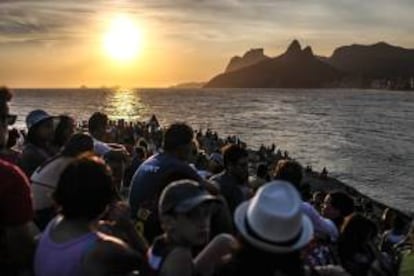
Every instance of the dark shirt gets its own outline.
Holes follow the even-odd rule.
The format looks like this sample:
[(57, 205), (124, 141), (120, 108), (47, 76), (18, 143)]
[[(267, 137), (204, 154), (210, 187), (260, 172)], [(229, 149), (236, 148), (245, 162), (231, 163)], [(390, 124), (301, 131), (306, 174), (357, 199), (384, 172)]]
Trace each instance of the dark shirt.
[(131, 209), (131, 213), (134, 219), (140, 224), (136, 225), (139, 231), (143, 233), (145, 238), (151, 243), (153, 238), (161, 234), (161, 230), (159, 226), (157, 210), (157, 205), (158, 199), (164, 187), (168, 185), (171, 180), (184, 179), (192, 179), (198, 181), (202, 181), (201, 177), (188, 164), (169, 154), (163, 153), (154, 155), (142, 163), (134, 175), (131, 182), (131, 188), (129, 196), (129, 202)]
[(52, 157), (52, 153), (47, 151), (46, 150), (36, 146), (33, 144), (29, 143), (25, 145), (21, 158), (18, 163), (19, 167), (23, 170), (28, 178), (30, 178), (33, 172), (48, 159)]
[(131, 163), (130, 167), (129, 167), (125, 170), (123, 183), (125, 187), (129, 187), (130, 184), (133, 176), (136, 171), (143, 162), (140, 158), (136, 157), (134, 157)]
[(17, 268), (11, 264), (10, 256), (7, 250), (7, 239), (5, 231), (6, 228), (24, 225), (32, 220), (33, 218), (32, 198), (31, 198), (29, 182), (26, 176), (18, 167), (4, 160), (0, 159), (0, 275), (15, 275), (14, 272)]
[(221, 173), (211, 177), (210, 179), (218, 184), (221, 193), (225, 199), (229, 207), (231, 214), (233, 215), (235, 210), (239, 204), (248, 199), (247, 194), (247, 188), (245, 184), (238, 181), (234, 176), (230, 175), (225, 171)]
[(33, 213), (31, 193), (28, 179), (18, 167), (4, 160), (0, 159), (0, 226), (13, 226), (25, 224), (33, 219)]

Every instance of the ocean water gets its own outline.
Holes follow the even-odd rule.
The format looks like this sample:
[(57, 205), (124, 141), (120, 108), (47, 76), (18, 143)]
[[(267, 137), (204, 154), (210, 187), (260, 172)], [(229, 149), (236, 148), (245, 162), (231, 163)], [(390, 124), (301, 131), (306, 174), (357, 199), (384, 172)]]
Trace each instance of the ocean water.
[(24, 119), (28, 112), (34, 109), (41, 108), (55, 115), (66, 113), (73, 115), (79, 120), (85, 120), (95, 111), (106, 112), (112, 119), (123, 118), (130, 120), (145, 120), (152, 114), (156, 114), (161, 123), (166, 124), (175, 121), (187, 121), (195, 128), (211, 128), (219, 132), (220, 136), (237, 134), (253, 148), (257, 148), (262, 144), (275, 144), (305, 165), (311, 165), (316, 171), (326, 167), (330, 175), (334, 176), (372, 197), (389, 205), (404, 210), (414, 212), (414, 92), (363, 90), (297, 90), (275, 89), (217, 89), (213, 90), (125, 89), (111, 90), (97, 89), (51, 90), (28, 89), (16, 91), (11, 110), (18, 114), (18, 126), (24, 126)]

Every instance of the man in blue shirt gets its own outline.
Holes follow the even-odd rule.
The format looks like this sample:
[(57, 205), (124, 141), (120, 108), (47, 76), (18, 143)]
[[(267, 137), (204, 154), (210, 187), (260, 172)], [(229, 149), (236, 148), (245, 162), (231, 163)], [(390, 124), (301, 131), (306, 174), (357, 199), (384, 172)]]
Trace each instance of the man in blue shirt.
[(131, 209), (132, 216), (136, 221), (136, 229), (141, 232), (146, 239), (150, 242), (157, 236), (162, 233), (158, 220), (157, 207), (159, 197), (162, 191), (170, 182), (181, 179), (190, 179), (202, 183), (203, 181), (196, 171), (190, 167), (187, 163), (191, 156), (192, 151), (193, 131), (191, 127), (184, 123), (174, 123), (165, 131), (163, 143), (163, 152), (154, 155), (142, 163), (135, 173), (131, 181), (131, 188), (129, 196), (129, 202)]

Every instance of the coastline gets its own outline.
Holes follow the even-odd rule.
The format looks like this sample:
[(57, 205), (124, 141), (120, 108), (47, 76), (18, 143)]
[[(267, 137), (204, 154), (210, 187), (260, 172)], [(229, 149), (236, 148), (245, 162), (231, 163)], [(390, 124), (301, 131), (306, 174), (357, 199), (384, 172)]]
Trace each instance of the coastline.
[[(327, 192), (335, 190), (341, 190), (346, 192), (352, 196), (356, 200), (356, 205), (360, 207), (365, 210), (369, 209), (368, 210), (371, 216), (375, 220), (380, 220), (381, 217), (385, 209), (388, 208), (395, 212), (407, 221), (414, 219), (414, 212), (407, 212), (387, 205), (362, 193), (355, 188), (335, 178), (329, 176), (321, 177), (320, 173), (315, 171), (305, 171), (304, 176), (303, 183), (308, 183), (310, 186), (310, 191), (313, 192), (320, 191)], [(256, 167), (256, 163), (259, 163), (260, 155), (259, 151), (249, 149), (249, 158), (252, 164)], [(267, 158), (271, 159), (267, 161), (276, 162), (278, 159), (274, 153)]]
[[(311, 192), (320, 191), (326, 192), (336, 190), (342, 190), (348, 193), (355, 198), (357, 205), (365, 205), (361, 207), (368, 206), (369, 212), (375, 220), (379, 220), (384, 210), (388, 208), (394, 211), (406, 220), (410, 220), (414, 218), (414, 211), (409, 212), (390, 206), (375, 199), (359, 191), (355, 188), (333, 177), (328, 176), (325, 178), (321, 178), (319, 172), (311, 171), (304, 171), (304, 183), (309, 183)], [(264, 162), (270, 164), (278, 160), (278, 156), (273, 152), (269, 154), (263, 159), (263, 157), (259, 150), (248, 148), (250, 164), (252, 168), (257, 168), (257, 165)], [(81, 130), (86, 130), (85, 126), (82, 127), (82, 122), (79, 122), (78, 126), (81, 126)], [(206, 150), (210, 153), (213, 150), (207, 146)], [(219, 136), (219, 140), (224, 141), (223, 137)], [(251, 176), (255, 175), (253, 170), (250, 173)], [(129, 122), (126, 119), (125, 122)], [(241, 141), (241, 143), (245, 143)]]
[[(378, 222), (380, 221), (385, 209), (389, 209), (401, 216), (404, 220), (408, 222), (414, 219), (414, 212), (409, 212), (390, 206), (375, 199), (359, 191), (355, 188), (333, 177), (326, 175), (322, 177), (320, 172), (304, 169), (304, 178), (302, 182), (304, 184), (309, 184), (309, 192), (311, 193), (319, 191), (326, 192), (337, 190), (345, 191), (354, 198), (356, 205), (358, 211), (366, 213), (367, 216)], [(286, 157), (281, 155), (282, 149), (277, 149), (277, 153), (275, 152), (276, 148), (270, 151), (266, 148), (255, 150), (248, 148), (246, 143), (238, 137), (231, 137), (237, 142), (246, 146), (249, 156), (249, 175), (253, 176), (259, 164), (266, 164), (268, 167), (280, 160), (285, 158), (290, 159), (294, 159), (285, 152)], [(205, 147), (203, 149), (210, 153), (214, 151), (212, 145), (199, 140), (200, 145)], [(219, 136), (221, 142), (226, 140)]]

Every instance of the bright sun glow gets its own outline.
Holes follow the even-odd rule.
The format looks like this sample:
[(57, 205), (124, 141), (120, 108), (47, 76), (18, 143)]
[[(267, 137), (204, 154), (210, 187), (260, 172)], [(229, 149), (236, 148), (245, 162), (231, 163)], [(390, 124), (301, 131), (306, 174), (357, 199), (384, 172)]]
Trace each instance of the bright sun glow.
[(132, 59), (137, 56), (142, 47), (142, 35), (141, 31), (137, 26), (131, 19), (126, 16), (118, 16), (112, 21), (110, 26), (104, 37), (103, 44), (106, 54), (112, 58), (121, 61), (127, 61)]

